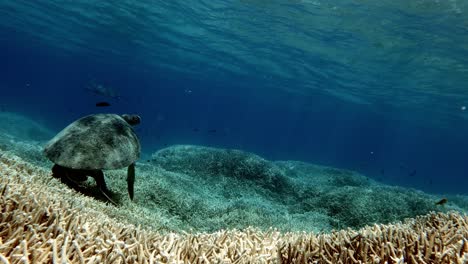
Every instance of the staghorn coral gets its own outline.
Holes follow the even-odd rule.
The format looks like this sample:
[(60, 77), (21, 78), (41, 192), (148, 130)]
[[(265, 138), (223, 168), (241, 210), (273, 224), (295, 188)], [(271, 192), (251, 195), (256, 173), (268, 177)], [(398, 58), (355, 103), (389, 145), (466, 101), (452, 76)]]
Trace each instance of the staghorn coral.
[(428, 215), (406, 220), (404, 223), (398, 223), (390, 225), (376, 225), (364, 228), (357, 231), (348, 229), (334, 232), (330, 234), (316, 235), (311, 234), (302, 236), (290, 235), (292, 242), (285, 243), (280, 247), (281, 263), (416, 263), (468, 263), (468, 217), (455, 213), (433, 213)]
[(466, 263), (468, 259), (468, 217), (457, 213), (439, 214), (435, 213), (391, 225), (376, 225), (364, 228), (357, 231), (349, 229), (334, 232), (330, 234), (295, 233), (283, 233), (276, 230), (261, 231), (253, 229), (221, 231), (212, 233), (174, 233), (162, 234), (148, 228), (142, 228), (126, 223), (122, 223), (102, 212), (88, 198), (77, 195), (70, 190), (54, 188), (55, 179), (50, 179), (47, 185), (40, 179), (49, 175), (14, 156), (1, 155), (0, 163), (0, 263)]

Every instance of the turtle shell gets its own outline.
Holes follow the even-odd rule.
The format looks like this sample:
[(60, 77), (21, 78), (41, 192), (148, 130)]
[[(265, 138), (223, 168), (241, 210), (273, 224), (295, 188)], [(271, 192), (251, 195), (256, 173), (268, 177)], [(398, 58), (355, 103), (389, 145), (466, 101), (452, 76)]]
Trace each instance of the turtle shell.
[(67, 168), (92, 170), (103, 169), (114, 169), (126, 167), (133, 163), (139, 158), (141, 149), (139, 141), (132, 127), (121, 117), (115, 114), (97, 114), (84, 117), (70, 124), (47, 143), (44, 149), (45, 156), (56, 164)]

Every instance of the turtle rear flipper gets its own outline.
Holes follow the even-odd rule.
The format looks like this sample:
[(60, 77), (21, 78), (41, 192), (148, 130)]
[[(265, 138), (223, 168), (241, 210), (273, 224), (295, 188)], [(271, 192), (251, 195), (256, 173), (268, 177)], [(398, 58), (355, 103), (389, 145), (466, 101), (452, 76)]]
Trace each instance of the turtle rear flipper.
[(133, 163), (128, 167), (127, 174), (127, 178), (128, 192), (131, 200), (133, 200), (134, 195), (134, 191), (135, 173), (135, 163)]
[(108, 188), (105, 182), (104, 175), (102, 171), (103, 170), (96, 170), (89, 174), (93, 174), (91, 176), (95, 179), (97, 187), (98, 187), (101, 192), (108, 200), (110, 202), (114, 205), (117, 206), (118, 204), (110, 197), (112, 194)]
[(118, 205), (103, 189), (100, 189), (101, 192), (108, 200), (110, 202), (115, 206), (119, 206)]

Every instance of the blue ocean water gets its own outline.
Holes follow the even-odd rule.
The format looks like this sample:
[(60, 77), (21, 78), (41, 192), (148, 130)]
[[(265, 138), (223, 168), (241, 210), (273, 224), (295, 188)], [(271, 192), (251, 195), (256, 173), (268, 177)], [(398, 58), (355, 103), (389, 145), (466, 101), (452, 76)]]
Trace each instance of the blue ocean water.
[[(193, 144), (246, 150), (272, 160), (298, 160), (355, 170), (385, 183), (411, 187), (434, 193), (466, 193), (468, 165), (468, 38), (468, 3), (464, 1), (411, 0), (407, 1), (262, 1), (258, 0), (188, 1), (119, 1), (65, 0), (10, 1), (2, 0), (0, 4), (0, 110), (19, 112), (32, 117), (57, 131), (81, 116), (98, 112), (139, 113), (143, 121), (137, 130), (146, 156), (163, 147), (175, 144)], [(95, 94), (85, 89), (91, 85), (106, 87), (121, 95), (118, 99)], [(106, 100), (112, 106), (99, 108), (94, 104)]]

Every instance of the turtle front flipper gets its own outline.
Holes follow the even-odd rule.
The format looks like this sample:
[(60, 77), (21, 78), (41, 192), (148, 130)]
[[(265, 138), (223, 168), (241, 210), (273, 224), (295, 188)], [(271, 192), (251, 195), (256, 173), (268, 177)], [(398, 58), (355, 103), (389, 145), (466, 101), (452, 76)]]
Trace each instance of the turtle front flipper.
[(133, 163), (129, 166), (128, 167), (127, 174), (127, 178), (128, 192), (131, 200), (133, 200), (134, 195), (134, 191), (135, 173), (135, 163)]

